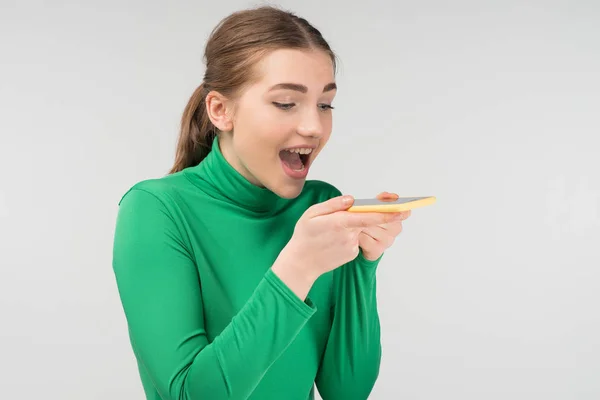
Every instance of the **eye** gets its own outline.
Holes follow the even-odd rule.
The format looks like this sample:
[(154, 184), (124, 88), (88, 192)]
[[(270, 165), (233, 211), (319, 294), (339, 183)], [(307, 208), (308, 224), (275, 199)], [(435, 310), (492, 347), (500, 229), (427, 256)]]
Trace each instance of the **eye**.
[(322, 111), (332, 110), (335, 108), (329, 104), (320, 104), (319, 106)]
[(283, 103), (273, 102), (274, 105), (278, 108), (284, 110), (289, 110), (296, 104), (294, 103)]

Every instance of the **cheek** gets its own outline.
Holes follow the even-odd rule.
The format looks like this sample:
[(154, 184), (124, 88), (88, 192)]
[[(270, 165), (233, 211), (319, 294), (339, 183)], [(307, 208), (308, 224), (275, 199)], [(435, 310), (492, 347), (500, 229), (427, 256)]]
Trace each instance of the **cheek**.
[(323, 131), (323, 136), (329, 137), (331, 133), (333, 124), (333, 116), (330, 111), (327, 115), (323, 116), (321, 120)]
[(257, 112), (251, 115), (241, 116), (237, 122), (238, 124), (234, 130), (233, 139), (235, 143), (236, 151), (241, 160), (248, 169), (254, 174), (261, 176), (266, 171), (271, 170), (274, 162), (278, 162), (279, 158), (277, 151), (284, 141), (286, 136), (285, 125), (263, 110), (257, 109)]
[(253, 129), (251, 146), (259, 146), (262, 152), (267, 151), (273, 153), (290, 141), (290, 139), (293, 139), (296, 131), (296, 125), (292, 119), (283, 117), (274, 113), (264, 113), (257, 124), (254, 125)]
[(246, 105), (243, 110), (236, 119), (235, 124), (240, 132), (240, 141), (243, 140), (244, 144), (250, 147), (254, 147), (259, 142), (264, 149), (265, 144), (273, 144), (277, 142), (276, 146), (279, 146), (281, 141), (285, 139), (285, 135), (291, 130), (293, 130), (293, 125), (291, 119), (286, 117), (278, 110), (274, 106), (267, 104), (263, 104), (257, 101), (251, 105)]
[(329, 139), (331, 135), (332, 131), (332, 126), (333, 126), (332, 122), (332, 118), (333, 117), (329, 116), (323, 120), (323, 134), (321, 139), (321, 143), (324, 145)]

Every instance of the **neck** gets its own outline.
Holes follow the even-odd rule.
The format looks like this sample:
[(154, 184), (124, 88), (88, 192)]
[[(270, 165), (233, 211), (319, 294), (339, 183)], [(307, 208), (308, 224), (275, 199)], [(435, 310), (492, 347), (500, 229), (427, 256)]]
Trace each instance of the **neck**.
[(232, 133), (226, 132), (218, 136), (218, 141), (219, 149), (224, 158), (231, 167), (232, 167), (242, 176), (249, 182), (257, 187), (264, 188), (263, 184), (257, 180), (243, 164), (239, 158), (235, 153), (233, 149)]
[(254, 183), (250, 174), (245, 172), (245, 168), (235, 166), (241, 162), (227, 150), (229, 146), (221, 146), (221, 137), (217, 136), (214, 140), (211, 149), (206, 158), (196, 166), (188, 168), (184, 172), (189, 179), (217, 201), (226, 202), (234, 207), (256, 215), (265, 216), (276, 214), (291, 201), (282, 198), (268, 189)]

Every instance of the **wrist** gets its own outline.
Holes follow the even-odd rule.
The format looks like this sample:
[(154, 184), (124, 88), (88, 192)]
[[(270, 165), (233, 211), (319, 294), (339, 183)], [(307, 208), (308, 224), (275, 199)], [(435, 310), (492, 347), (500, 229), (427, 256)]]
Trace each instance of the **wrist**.
[(285, 251), (284, 249), (271, 268), (274, 274), (294, 292), (300, 299), (305, 300), (312, 286), (319, 276), (319, 274), (306, 267), (306, 264), (292, 254)]

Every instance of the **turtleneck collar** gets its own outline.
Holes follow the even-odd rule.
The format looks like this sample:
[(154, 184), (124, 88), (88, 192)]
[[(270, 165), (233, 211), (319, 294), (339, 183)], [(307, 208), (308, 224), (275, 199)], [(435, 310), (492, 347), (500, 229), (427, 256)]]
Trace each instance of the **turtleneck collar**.
[(256, 186), (239, 173), (225, 158), (220, 148), (218, 136), (214, 138), (210, 152), (199, 164), (186, 170), (186, 174), (196, 183), (200, 183), (201, 187), (212, 197), (225, 201), (239, 208), (255, 213), (266, 215), (276, 214), (289, 200), (280, 197), (269, 189)]

